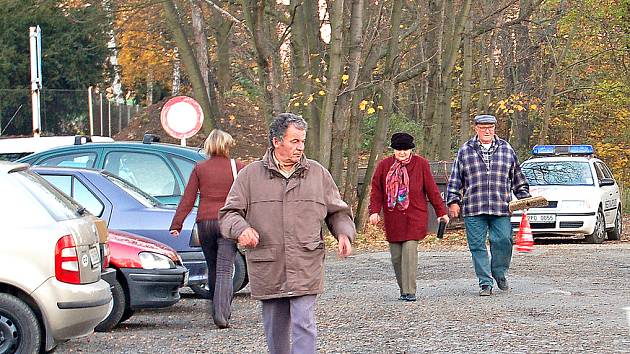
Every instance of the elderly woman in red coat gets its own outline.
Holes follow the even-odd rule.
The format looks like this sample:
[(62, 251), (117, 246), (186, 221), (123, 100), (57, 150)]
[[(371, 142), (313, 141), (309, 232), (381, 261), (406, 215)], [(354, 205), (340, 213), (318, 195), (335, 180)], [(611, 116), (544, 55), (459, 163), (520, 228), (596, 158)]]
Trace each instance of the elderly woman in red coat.
[(428, 161), (421, 156), (412, 154), (412, 150), (415, 146), (412, 136), (406, 133), (394, 133), (391, 139), (391, 146), (394, 150), (394, 155), (380, 161), (372, 178), (369, 211), (369, 220), (371, 224), (377, 224), (380, 220), (379, 212), (383, 211), (386, 238), (389, 244), (391, 258), (396, 278), (400, 291), (400, 300), (407, 301), (416, 301), (416, 280), (418, 257), (417, 250), (418, 242), (426, 236), (427, 228), (427, 197), (440, 219), (449, 221), (445, 205), (432, 175)]

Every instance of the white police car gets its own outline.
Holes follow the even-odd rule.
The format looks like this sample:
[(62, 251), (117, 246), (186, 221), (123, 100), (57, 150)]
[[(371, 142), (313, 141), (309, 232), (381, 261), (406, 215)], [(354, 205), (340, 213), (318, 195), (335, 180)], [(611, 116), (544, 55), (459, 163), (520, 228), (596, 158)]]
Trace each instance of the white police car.
[[(530, 208), (527, 214), (534, 237), (539, 236), (561, 236), (584, 235), (588, 243), (602, 243), (608, 235), (608, 240), (619, 240), (622, 230), (622, 208), (619, 189), (609, 168), (599, 159), (594, 156), (594, 148), (590, 145), (536, 145), (532, 151), (533, 157), (523, 162), (521, 168), (529, 183), (531, 196), (544, 196), (550, 204), (543, 208)], [(513, 228), (517, 231), (522, 214), (519, 210), (510, 217)]]

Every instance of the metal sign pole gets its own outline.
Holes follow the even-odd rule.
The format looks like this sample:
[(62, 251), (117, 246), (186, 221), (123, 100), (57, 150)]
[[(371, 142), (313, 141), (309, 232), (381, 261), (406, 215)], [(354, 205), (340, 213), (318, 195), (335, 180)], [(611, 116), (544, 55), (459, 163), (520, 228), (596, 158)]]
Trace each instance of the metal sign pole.
[(93, 113), (92, 90), (93, 86), (88, 87), (88, 107), (89, 127), (89, 132), (90, 136), (94, 136), (94, 123), (93, 118), (94, 120)]
[(30, 56), (31, 78), (32, 117), (33, 123), (33, 137), (39, 137), (41, 133), (41, 118), (40, 105), (42, 81), (41, 78), (41, 30), (39, 26), (29, 27)]

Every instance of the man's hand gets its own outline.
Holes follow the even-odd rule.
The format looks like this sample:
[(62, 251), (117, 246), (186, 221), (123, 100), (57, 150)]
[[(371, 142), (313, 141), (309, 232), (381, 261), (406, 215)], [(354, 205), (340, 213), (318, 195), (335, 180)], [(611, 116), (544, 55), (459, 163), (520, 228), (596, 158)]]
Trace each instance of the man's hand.
[(256, 230), (250, 227), (249, 227), (243, 231), (239, 236), (237, 240), (239, 245), (246, 248), (253, 248), (257, 246), (258, 244), (259, 239), (259, 235)]
[(180, 234), (178, 230), (170, 230), (169, 232), (173, 237), (177, 238), (179, 235)]
[(453, 203), (449, 205), (449, 213), (451, 218), (457, 218), (459, 215), (460, 211), (460, 207), (458, 203)]
[(447, 215), (449, 214), (445, 214), (437, 218), (438, 223), (442, 220), (443, 220), (448, 224), (450, 220), (449, 216)]
[(370, 224), (375, 225), (380, 221), (380, 217), (378, 213), (374, 213), (369, 216), (369, 220)]
[(344, 234), (340, 234), (338, 237), (338, 253), (340, 257), (344, 257), (350, 256), (352, 252), (352, 248), (351, 243), (348, 236)]

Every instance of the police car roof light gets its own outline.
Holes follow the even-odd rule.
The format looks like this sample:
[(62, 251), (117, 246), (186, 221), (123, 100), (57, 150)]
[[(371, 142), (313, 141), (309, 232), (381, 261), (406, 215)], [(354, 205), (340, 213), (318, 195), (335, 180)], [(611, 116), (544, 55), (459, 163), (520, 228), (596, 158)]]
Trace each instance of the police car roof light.
[(591, 145), (536, 145), (532, 150), (532, 154), (536, 156), (542, 156), (565, 155), (591, 155), (595, 152)]

